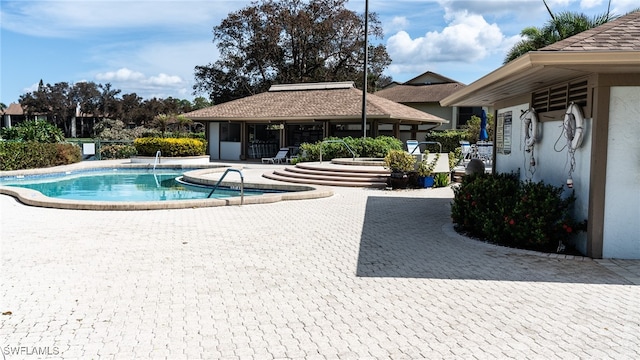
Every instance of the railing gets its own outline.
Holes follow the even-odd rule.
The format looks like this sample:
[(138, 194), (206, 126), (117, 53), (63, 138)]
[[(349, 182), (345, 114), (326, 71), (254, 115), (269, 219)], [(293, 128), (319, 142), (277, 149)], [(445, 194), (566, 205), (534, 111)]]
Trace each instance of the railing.
[(229, 172), (236, 172), (240, 175), (241, 183), (240, 192), (241, 190), (241, 205), (243, 205), (244, 197), (244, 179), (243, 175), (241, 171), (237, 169), (230, 168), (225, 170), (225, 171), (216, 184), (209, 194), (207, 198), (210, 198), (217, 188), (218, 188), (222, 181)]
[(340, 143), (344, 144), (351, 153), (352, 154), (352, 158), (354, 161), (356, 156), (355, 153), (344, 140), (323, 140), (320, 146), (319, 159), (321, 164), (322, 162), (322, 145), (325, 143)]
[(155, 174), (156, 167), (159, 162), (160, 162), (161, 152), (162, 151), (158, 150), (155, 155), (153, 170)]
[(410, 154), (413, 155), (416, 149), (420, 150), (419, 145), (422, 144), (435, 144), (439, 145), (440, 149), (440, 151), (438, 152), (442, 153), (442, 146), (440, 142), (428, 141), (424, 141), (422, 142), (418, 142), (417, 144), (411, 152)]

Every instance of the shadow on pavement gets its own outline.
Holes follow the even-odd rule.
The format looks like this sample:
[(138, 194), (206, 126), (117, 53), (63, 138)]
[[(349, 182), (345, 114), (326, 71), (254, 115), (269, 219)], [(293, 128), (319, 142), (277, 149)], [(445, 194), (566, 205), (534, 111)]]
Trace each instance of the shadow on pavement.
[(511, 281), (563, 282), (572, 283), (607, 284), (630, 284), (627, 280), (590, 259), (583, 260), (550, 258), (544, 254), (491, 245), (486, 243), (443, 231), (451, 223), (450, 214), (450, 199), (397, 197), (370, 197), (367, 203), (359, 250), (356, 276), (367, 277), (427, 278)]

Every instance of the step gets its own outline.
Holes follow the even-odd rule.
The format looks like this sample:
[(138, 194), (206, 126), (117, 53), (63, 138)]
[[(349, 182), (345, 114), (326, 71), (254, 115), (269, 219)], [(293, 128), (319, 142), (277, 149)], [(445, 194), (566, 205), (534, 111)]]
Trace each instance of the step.
[(330, 186), (357, 187), (369, 187), (382, 188), (386, 187), (386, 182), (352, 181), (341, 181), (342, 179), (334, 177), (333, 180), (328, 180), (309, 178), (286, 176), (277, 173), (277, 170), (272, 172), (263, 173), (263, 177), (273, 180), (281, 181), (285, 182), (306, 184)]
[(322, 171), (329, 172), (336, 172), (359, 173), (372, 174), (387, 175), (389, 174), (389, 170), (382, 168), (384, 167), (371, 166), (361, 166), (347, 165), (335, 164), (328, 162), (323, 163), (299, 163), (294, 167), (302, 169)]
[(302, 174), (312, 176), (316, 175), (321, 176), (350, 178), (361, 179), (365, 181), (370, 181), (381, 180), (386, 181), (386, 178), (390, 175), (387, 173), (383, 173), (385, 174), (374, 172), (375, 173), (367, 172), (357, 172), (337, 171), (333, 171), (330, 169), (307, 168), (301, 167), (295, 166), (297, 167), (288, 167), (284, 169), (291, 173)]
[(283, 170), (274, 170), (273, 173), (279, 176), (296, 178), (299, 179), (304, 179), (341, 182), (353, 182), (376, 183), (386, 183), (388, 177), (376, 177), (378, 176), (368, 177), (362, 176), (356, 177), (346, 176), (342, 176), (338, 174), (320, 173), (313, 173), (315, 174), (300, 172), (296, 172), (289, 169)]

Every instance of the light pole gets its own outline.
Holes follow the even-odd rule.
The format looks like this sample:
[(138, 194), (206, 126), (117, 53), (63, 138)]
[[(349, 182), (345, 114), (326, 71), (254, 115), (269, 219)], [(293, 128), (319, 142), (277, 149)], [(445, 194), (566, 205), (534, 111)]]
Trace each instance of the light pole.
[(367, 97), (368, 69), (368, 0), (365, 0), (365, 8), (364, 39), (364, 64), (363, 87), (362, 110), (362, 130), (363, 138), (366, 138), (367, 109), (367, 103), (366, 105)]

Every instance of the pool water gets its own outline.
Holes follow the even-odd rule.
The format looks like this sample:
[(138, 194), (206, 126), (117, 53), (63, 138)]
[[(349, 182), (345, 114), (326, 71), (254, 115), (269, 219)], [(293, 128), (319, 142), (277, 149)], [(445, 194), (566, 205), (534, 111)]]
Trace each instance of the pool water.
[[(36, 190), (49, 197), (63, 199), (101, 201), (154, 201), (200, 199), (207, 198), (212, 188), (196, 186), (187, 186), (177, 182), (176, 178), (181, 177), (183, 171), (174, 169), (168, 170), (111, 169), (107, 171), (97, 171), (41, 176), (16, 177), (0, 180), (0, 185), (19, 187)], [(239, 189), (234, 189), (219, 187), (210, 198), (223, 198), (241, 195)], [(250, 191), (245, 190), (244, 195), (260, 195), (264, 192)]]

